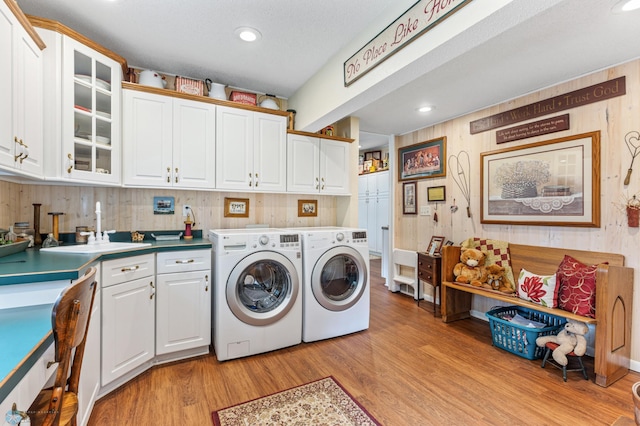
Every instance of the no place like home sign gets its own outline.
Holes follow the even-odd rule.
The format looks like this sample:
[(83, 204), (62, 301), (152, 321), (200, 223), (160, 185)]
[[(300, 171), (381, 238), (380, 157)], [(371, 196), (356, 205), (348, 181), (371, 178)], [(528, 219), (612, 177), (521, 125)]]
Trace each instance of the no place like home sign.
[(402, 15), (381, 32), (344, 63), (344, 85), (348, 86), (398, 51), (473, 0), (420, 0), (412, 6)]

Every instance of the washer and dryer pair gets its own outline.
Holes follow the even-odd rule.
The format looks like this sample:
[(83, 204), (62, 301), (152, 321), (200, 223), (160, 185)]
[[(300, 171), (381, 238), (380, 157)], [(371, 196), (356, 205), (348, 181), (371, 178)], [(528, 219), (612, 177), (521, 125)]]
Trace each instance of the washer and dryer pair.
[(368, 245), (365, 230), (332, 227), (279, 229), (263, 228), (210, 230), (209, 236), (213, 246), (214, 289), (213, 294), (212, 339), (217, 359), (221, 361), (262, 353), (298, 344), (302, 341), (309, 342), (345, 335), (368, 328), (370, 310)]

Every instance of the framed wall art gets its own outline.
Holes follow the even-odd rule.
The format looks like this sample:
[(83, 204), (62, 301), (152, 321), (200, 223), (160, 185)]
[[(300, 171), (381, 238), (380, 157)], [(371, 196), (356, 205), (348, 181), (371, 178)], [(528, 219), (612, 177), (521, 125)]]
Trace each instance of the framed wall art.
[(174, 214), (175, 208), (175, 198), (172, 196), (154, 196), (153, 201), (153, 213), (156, 214), (170, 214), (170, 215)]
[(298, 200), (298, 217), (314, 217), (318, 215), (317, 200)]
[(440, 177), (446, 176), (446, 137), (441, 137), (398, 149), (398, 161), (399, 181)]
[(249, 217), (249, 204), (250, 200), (242, 198), (232, 198), (224, 197), (224, 217), (241, 217), (245, 218)]
[(408, 182), (403, 184), (403, 214), (417, 214), (417, 182)]
[(510, 148), (480, 154), (481, 166), (481, 224), (511, 224), (555, 226), (600, 227), (600, 132), (597, 131)]
[(427, 190), (427, 197), (429, 202), (442, 201), (446, 201), (446, 187), (444, 186), (438, 186), (436, 187), (428, 187)]

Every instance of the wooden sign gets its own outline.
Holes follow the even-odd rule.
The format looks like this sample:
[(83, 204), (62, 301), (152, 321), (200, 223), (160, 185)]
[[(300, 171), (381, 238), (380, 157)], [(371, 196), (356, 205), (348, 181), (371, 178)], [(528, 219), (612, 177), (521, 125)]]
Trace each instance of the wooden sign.
[(415, 39), (420, 36), (473, 0), (420, 0), (412, 6), (400, 17), (387, 27), (366, 45), (344, 63), (344, 85), (348, 86), (359, 78), (378, 65)]
[(496, 140), (497, 144), (518, 140), (535, 136), (547, 134), (569, 129), (569, 114), (566, 114), (534, 122), (497, 131), (496, 134)]
[(618, 78), (571, 92), (514, 109), (470, 122), (470, 133), (475, 134), (523, 121), (581, 106), (612, 98), (626, 94), (626, 78), (623, 76)]

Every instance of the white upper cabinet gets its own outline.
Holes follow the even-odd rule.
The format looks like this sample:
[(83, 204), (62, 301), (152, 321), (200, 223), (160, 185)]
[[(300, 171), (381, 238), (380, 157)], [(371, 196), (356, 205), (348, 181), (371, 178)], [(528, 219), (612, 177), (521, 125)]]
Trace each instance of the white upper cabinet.
[(288, 135), (287, 150), (287, 191), (292, 192), (314, 194), (345, 195), (349, 193), (349, 143), (292, 133)]
[(128, 186), (138, 186), (213, 189), (215, 185), (215, 105), (207, 103), (133, 90), (123, 90), (123, 157), (124, 184)]
[(117, 185), (121, 184), (121, 138), (120, 115), (122, 68), (120, 63), (67, 35), (44, 29), (38, 29), (48, 47), (44, 50), (45, 66), (45, 151), (46, 155), (45, 174), (49, 178), (96, 184)]
[(0, 91), (2, 95), (0, 101), (0, 168), (18, 174), (41, 178), (44, 172), (43, 161), (44, 157), (43, 120), (43, 54), (39, 47), (5, 2), (0, 2)]
[(216, 114), (216, 188), (247, 192), (251, 191), (266, 192), (286, 192), (286, 117), (282, 116), (227, 107), (218, 106)]

